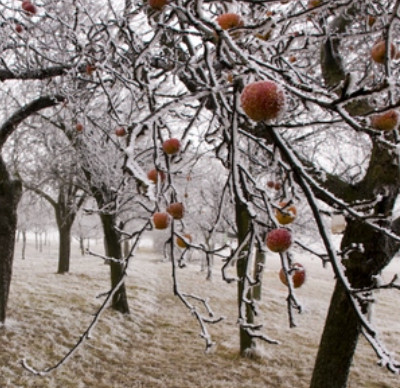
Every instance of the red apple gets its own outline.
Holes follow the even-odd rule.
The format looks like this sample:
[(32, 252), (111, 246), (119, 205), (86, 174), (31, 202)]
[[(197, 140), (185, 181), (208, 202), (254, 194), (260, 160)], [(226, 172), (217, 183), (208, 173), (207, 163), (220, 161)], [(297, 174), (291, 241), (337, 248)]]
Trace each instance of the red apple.
[(289, 57), (289, 61), (292, 63), (296, 62), (297, 60), (296, 56), (293, 55)]
[(158, 179), (160, 179), (162, 183), (165, 179), (165, 175), (164, 172), (160, 171), (156, 169), (151, 169), (147, 174), (148, 179), (156, 183), (158, 182)]
[(259, 82), (254, 82), (246, 86), (243, 91), (240, 98), (242, 107), (247, 116), (256, 121), (269, 120), (277, 118), (284, 108), (285, 103), (285, 99), (283, 91), (278, 86), (275, 82), (269, 81), (257, 81)]
[(291, 205), (287, 206), (287, 202), (280, 202), (279, 205), (280, 209), (276, 209), (275, 211), (275, 215), (278, 221), (281, 225), (284, 225), (292, 223), (295, 219), (297, 214), (297, 210), (295, 206)]
[(15, 26), (15, 30), (17, 33), (21, 33), (23, 32), (23, 28), (21, 24), (16, 24)]
[(267, 235), (266, 238), (266, 244), (269, 249), (274, 252), (283, 252), (287, 250), (291, 246), (292, 240), (291, 232), (287, 229), (283, 228), (272, 229)]
[(24, 0), (22, 3), (22, 8), (25, 12), (26, 14), (30, 16), (36, 14), (37, 12), (37, 10), (35, 6), (32, 2), (28, 0)]
[(83, 124), (79, 122), (77, 123), (76, 124), (76, 129), (78, 132), (82, 132), (84, 128)]
[(275, 182), (273, 180), (269, 180), (268, 182), (267, 180), (267, 187), (272, 188), (276, 187), (275, 186)]
[(88, 75), (92, 75), (95, 70), (96, 70), (96, 66), (92, 64), (87, 64), (86, 67), (86, 72)]
[[(177, 236), (176, 243), (180, 248), (186, 248), (187, 246), (186, 242), (182, 238), (178, 237)], [(190, 243), (192, 242), (192, 237), (191, 235), (186, 233), (182, 236)]]
[(244, 24), (243, 20), (241, 18), (238, 14), (232, 13), (226, 13), (219, 15), (216, 20), (220, 27), (224, 30), (228, 30), (232, 28), (238, 27), (242, 27)]
[(154, 9), (159, 10), (161, 10), (164, 6), (168, 4), (168, 0), (148, 0), (148, 5)]
[(322, 5), (322, 0), (309, 0), (308, 3), (308, 7), (309, 9), (319, 6), (321, 3)]
[(177, 203), (172, 203), (168, 206), (167, 211), (173, 218), (179, 220), (183, 218), (184, 214), (184, 207), (182, 203), (180, 202), (175, 202)]
[[(386, 42), (385, 40), (381, 40), (377, 42), (376, 42), (372, 48), (371, 51), (371, 56), (373, 60), (377, 63), (382, 64), (384, 64), (385, 60), (386, 52)], [(390, 45), (390, 57), (395, 59), (396, 55), (396, 51), (397, 51), (395, 46), (392, 42)]]
[(391, 109), (381, 114), (377, 114), (372, 116), (371, 119), (371, 126), (376, 129), (378, 130), (385, 131), (389, 131), (394, 130), (397, 126), (399, 122), (399, 113), (395, 110)]
[(181, 145), (180, 141), (176, 138), (170, 138), (163, 142), (162, 147), (165, 153), (169, 155), (172, 155), (178, 153), (180, 149)]
[(375, 23), (376, 21), (376, 17), (371, 15), (369, 15), (367, 19), (368, 24), (371, 28)]
[(121, 127), (119, 127), (115, 129), (115, 133), (118, 137), (122, 137), (126, 135), (127, 132), (126, 132), (125, 128)]
[(278, 191), (279, 190), (281, 189), (282, 185), (280, 182), (275, 182), (274, 185), (274, 189)]
[[(302, 286), (304, 283), (306, 279), (306, 272), (302, 264), (298, 263), (294, 263), (289, 270), (289, 276), (291, 276), (294, 288), (298, 288)], [(288, 286), (288, 283), (283, 269), (282, 267), (279, 273), (279, 277), (281, 281), (284, 285)]]
[(168, 213), (162, 212), (157, 212), (153, 214), (153, 224), (155, 229), (165, 229), (169, 226), (170, 222), (170, 217)]

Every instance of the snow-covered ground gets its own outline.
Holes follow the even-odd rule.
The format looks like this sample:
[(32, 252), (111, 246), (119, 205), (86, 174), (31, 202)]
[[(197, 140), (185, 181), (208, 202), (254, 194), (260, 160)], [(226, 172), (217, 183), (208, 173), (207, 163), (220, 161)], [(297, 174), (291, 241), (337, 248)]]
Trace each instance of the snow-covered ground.
[[(110, 288), (108, 268), (100, 259), (90, 256), (81, 257), (78, 248), (74, 245), (71, 272), (66, 275), (56, 275), (57, 263), (57, 244), (53, 242), (38, 253), (31, 241), (26, 260), (20, 259), (20, 246), (17, 247), (7, 322), (0, 330), (0, 388), (29, 387), (100, 387), (126, 388), (130, 387), (219, 388), (273, 387), (286, 388), (308, 386), (334, 280), (329, 268), (323, 269), (317, 258), (295, 251), (295, 260), (303, 263), (307, 270), (307, 282), (296, 294), (304, 307), (303, 313), (296, 316), (297, 327), (289, 330), (286, 309), (286, 289), (278, 280), (279, 258), (274, 254), (268, 254), (263, 281), (263, 295), (257, 322), (264, 324), (263, 333), (280, 341), (280, 345), (259, 344), (260, 359), (251, 360), (238, 358), (238, 329), (236, 323), (236, 285), (222, 282), (217, 264), (214, 268), (213, 282), (206, 281), (197, 261), (178, 272), (181, 291), (207, 297), (216, 317), (221, 315), (226, 318), (220, 323), (207, 327), (216, 344), (210, 353), (205, 354), (199, 326), (194, 318), (172, 292), (170, 263), (162, 261), (160, 254), (151, 250), (149, 244), (145, 244), (133, 260), (126, 283), (131, 311), (130, 316), (123, 316), (108, 309), (99, 321), (92, 338), (83, 345), (64, 366), (44, 377), (35, 376), (21, 367), (19, 363), (24, 357), (34, 368), (44, 368), (54, 365), (75, 343), (90, 322), (103, 299), (95, 297)], [(375, 355), (365, 340), (361, 339), (350, 375), (349, 387), (400, 387), (400, 376), (394, 376), (377, 366)], [(398, 292), (389, 290), (380, 292), (375, 311), (375, 323), (383, 329), (382, 338), (399, 358), (400, 338)], [(400, 267), (400, 262), (397, 257), (383, 275), (388, 281)], [(102, 243), (99, 239), (97, 247), (92, 242), (91, 249), (101, 251)]]

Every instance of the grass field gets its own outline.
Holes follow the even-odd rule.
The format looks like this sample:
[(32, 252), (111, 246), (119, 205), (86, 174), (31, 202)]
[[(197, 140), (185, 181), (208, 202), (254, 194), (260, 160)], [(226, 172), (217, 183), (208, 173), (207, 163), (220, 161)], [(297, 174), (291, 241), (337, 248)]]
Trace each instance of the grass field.
[[(296, 293), (304, 306), (303, 314), (296, 316), (298, 327), (289, 330), (286, 308), (286, 289), (278, 280), (279, 260), (275, 255), (269, 255), (263, 280), (263, 293), (258, 321), (264, 325), (263, 333), (280, 341), (279, 345), (258, 344), (260, 357), (252, 361), (238, 357), (238, 328), (236, 324), (236, 285), (221, 282), (219, 266), (215, 263), (213, 281), (207, 281), (197, 262), (179, 271), (180, 290), (208, 297), (214, 313), (226, 317), (223, 321), (208, 328), (216, 344), (210, 353), (204, 353), (204, 341), (199, 335), (200, 329), (195, 319), (172, 292), (170, 263), (161, 261), (161, 256), (155, 252), (142, 250), (134, 259), (126, 282), (131, 310), (130, 316), (123, 316), (108, 309), (103, 315), (92, 336), (65, 365), (45, 377), (35, 376), (21, 367), (20, 360), (25, 359), (35, 368), (46, 368), (57, 362), (79, 338), (89, 323), (102, 300), (97, 295), (109, 289), (108, 267), (100, 259), (90, 256), (82, 256), (74, 245), (70, 274), (57, 276), (57, 244), (53, 242), (39, 253), (30, 242), (26, 260), (21, 260), (19, 245), (16, 250), (7, 324), (0, 328), (0, 387), (63, 387), (129, 388), (140, 387), (190, 388), (305, 387), (309, 385), (314, 361), (333, 285), (333, 277), (330, 269), (323, 269), (316, 259), (298, 258), (307, 268), (307, 283)], [(375, 354), (365, 340), (360, 339), (349, 381), (349, 388), (400, 388), (400, 378), (377, 366)], [(375, 321), (382, 329), (382, 340), (400, 357), (399, 293), (390, 290), (381, 292), (375, 310)], [(399, 267), (398, 258), (383, 275), (388, 280)], [(93, 249), (102, 250), (100, 244)]]

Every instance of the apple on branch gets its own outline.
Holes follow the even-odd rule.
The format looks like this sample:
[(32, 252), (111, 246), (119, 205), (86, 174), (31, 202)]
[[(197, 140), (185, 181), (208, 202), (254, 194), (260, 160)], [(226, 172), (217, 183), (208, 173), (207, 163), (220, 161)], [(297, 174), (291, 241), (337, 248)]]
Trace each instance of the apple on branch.
[[(385, 63), (386, 51), (386, 41), (384, 40), (379, 40), (379, 41), (375, 43), (371, 50), (371, 56), (373, 60), (374, 61), (379, 64), (383, 64)], [(394, 58), (396, 57), (396, 53), (397, 51), (395, 45), (392, 43), (390, 43), (390, 58)]]
[(179, 237), (176, 238), (176, 244), (181, 248), (187, 248), (187, 242), (186, 244), (185, 240), (189, 242), (190, 244), (192, 241), (192, 236), (190, 234), (186, 233), (184, 235), (183, 233), (183, 238)]
[(92, 64), (87, 64), (86, 67), (86, 72), (90, 77), (96, 69), (96, 66)]
[(119, 127), (115, 129), (115, 132), (116, 136), (121, 137), (125, 136), (127, 132), (126, 131), (124, 127)]
[(224, 30), (228, 30), (232, 28), (245, 26), (244, 25), (244, 23), (242, 19), (239, 14), (233, 13), (226, 13), (219, 15), (216, 20), (219, 26)]
[(286, 251), (291, 246), (292, 242), (292, 237), (291, 233), (288, 229), (284, 228), (276, 228), (267, 233), (266, 240), (266, 244), (269, 249), (273, 252), (281, 253)]
[(399, 120), (399, 114), (396, 110), (392, 109), (383, 113), (374, 115), (371, 118), (371, 126), (375, 129), (382, 131), (389, 131), (393, 130), (398, 126)]
[(166, 154), (171, 155), (178, 153), (181, 147), (181, 143), (180, 143), (179, 139), (175, 138), (170, 138), (166, 140), (165, 140), (162, 145), (163, 150)]
[(168, 228), (168, 227), (170, 223), (170, 216), (168, 213), (164, 212), (157, 212), (153, 214), (153, 224), (155, 229), (160, 229), (160, 230)]
[(309, 0), (307, 5), (309, 9), (311, 9), (317, 7), (322, 4), (322, 0)]
[[(294, 288), (298, 288), (302, 286), (304, 283), (306, 279), (306, 271), (303, 265), (299, 263), (294, 263), (291, 267), (288, 272), (288, 275), (291, 277)], [(281, 268), (279, 273), (279, 277), (281, 281), (284, 285), (288, 286), (288, 283), (285, 272), (283, 268)]]
[(15, 26), (15, 31), (20, 34), (21, 33), (23, 32), (23, 26), (21, 24), (17, 23)]
[(35, 5), (30, 1), (28, 0), (24, 0), (22, 3), (22, 8), (28, 16), (31, 16), (36, 14), (37, 13), (37, 9)]
[(160, 171), (156, 169), (153, 169), (147, 172), (147, 178), (151, 181), (156, 184), (159, 180), (162, 182), (166, 181), (165, 180), (165, 175), (163, 171)]
[(156, 10), (161, 10), (167, 5), (169, 1), (167, 0), (148, 0), (148, 5), (152, 8)]
[(278, 204), (279, 208), (278, 207), (275, 211), (275, 216), (278, 222), (282, 225), (284, 225), (292, 223), (295, 219), (297, 215), (297, 210), (295, 206), (294, 205), (290, 205), (286, 202), (283, 201)]
[(244, 89), (240, 98), (242, 108), (248, 117), (255, 121), (259, 121), (275, 119), (283, 112), (285, 104), (285, 97), (283, 92), (275, 82), (271, 81), (259, 81), (248, 84)]
[(77, 122), (75, 127), (77, 132), (82, 132), (84, 128), (83, 124), (79, 122)]
[(176, 203), (172, 203), (167, 207), (167, 211), (174, 219), (179, 220), (183, 218), (184, 214), (184, 207), (182, 203), (180, 202), (174, 202)]

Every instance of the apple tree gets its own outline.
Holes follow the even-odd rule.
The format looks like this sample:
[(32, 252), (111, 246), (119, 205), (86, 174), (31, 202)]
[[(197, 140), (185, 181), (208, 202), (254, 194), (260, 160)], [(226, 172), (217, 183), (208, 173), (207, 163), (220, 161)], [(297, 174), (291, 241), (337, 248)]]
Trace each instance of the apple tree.
[[(285, 231), (282, 235), (291, 240), (290, 225), (281, 227), (275, 211), (282, 201), (294, 202), (304, 198), (312, 212), (337, 282), (315, 365), (311, 386), (323, 386), (328, 378), (333, 387), (345, 386), (348, 372), (359, 336), (364, 335), (376, 352), (381, 364), (396, 373), (400, 367), (378, 339), (377, 330), (368, 318), (368, 310), (374, 290), (399, 286), (395, 282), (379, 285), (379, 274), (399, 249), (398, 221), (391, 216), (398, 196), (399, 178), (397, 147), (398, 106), (399, 102), (397, 79), (398, 2), (374, 1), (293, 1), (289, 2), (267, 1), (233, 3), (176, 1), (156, 9), (143, 9), (154, 32), (136, 64), (141, 81), (159, 79), (158, 83), (146, 82), (153, 97), (149, 106), (150, 116), (135, 121), (134, 128), (152, 129), (153, 133), (168, 132), (173, 121), (185, 115), (188, 124), (180, 126), (181, 137), (184, 141), (194, 124), (200, 126), (204, 117), (209, 117), (204, 139), (214, 147), (216, 157), (222, 159), (229, 170), (231, 193), (234, 197), (239, 235), (239, 248), (229, 261), (236, 262), (242, 344), (242, 353), (253, 346), (253, 339), (259, 337), (268, 340), (253, 321), (254, 304), (250, 297), (254, 282), (251, 260), (254, 245), (264, 242), (263, 233), (279, 228)], [(346, 218), (347, 224), (340, 247), (334, 247), (322, 216), (327, 213), (342, 213)], [(270, 245), (279, 254), (285, 271), (290, 271), (289, 243), (282, 246)], [(278, 199), (265, 188), (270, 172), (281, 178)], [(289, 282), (289, 308), (300, 308)], [(162, 89), (162, 83), (170, 72), (168, 81), (175, 84), (178, 92)], [(132, 11), (139, 12), (140, 6), (132, 3)], [(247, 152), (255, 147), (259, 152)]]

